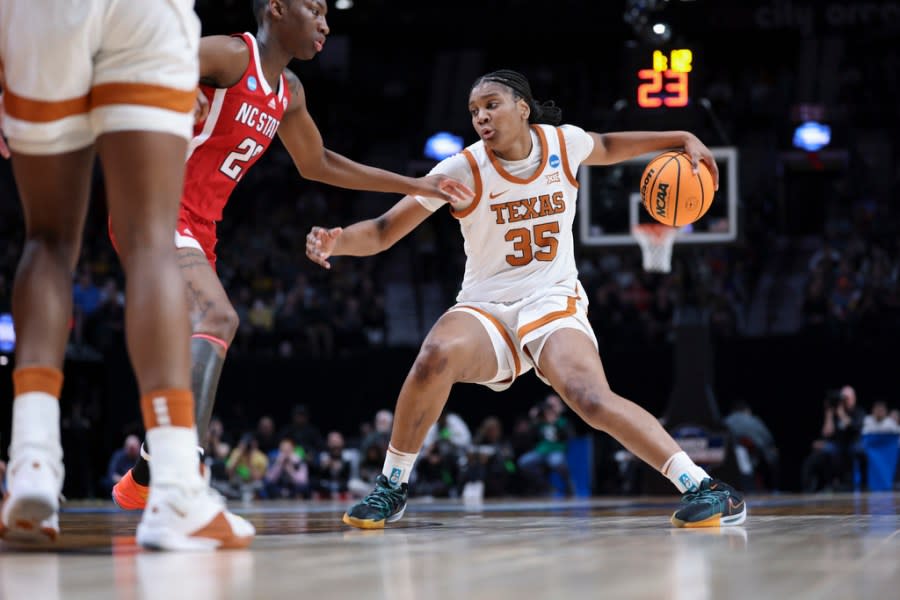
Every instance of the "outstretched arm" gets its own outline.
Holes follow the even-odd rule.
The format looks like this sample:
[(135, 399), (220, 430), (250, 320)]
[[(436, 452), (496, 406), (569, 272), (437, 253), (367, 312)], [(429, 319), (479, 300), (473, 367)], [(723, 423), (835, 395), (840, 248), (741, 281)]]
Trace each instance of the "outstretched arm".
[(279, 136), (302, 176), (309, 179), (348, 189), (405, 194), (439, 198), (448, 202), (467, 201), (474, 195), (468, 187), (453, 179), (443, 175), (431, 175), (419, 178), (414, 178), (358, 163), (325, 148), (320, 132), (307, 109), (304, 88), (295, 74), (286, 69), (285, 74), (291, 93), (291, 102), (278, 129)]
[(414, 197), (406, 196), (381, 216), (356, 223), (345, 228), (334, 228), (330, 229), (314, 226), (306, 237), (306, 254), (308, 258), (326, 269), (331, 267), (327, 259), (332, 256), (348, 255), (353, 256), (367, 256), (376, 254), (389, 248), (406, 235), (433, 213), (422, 206)]
[(601, 133), (589, 132), (594, 141), (594, 148), (582, 164), (589, 165), (607, 165), (617, 163), (647, 153), (672, 149), (682, 149), (691, 157), (695, 173), (699, 172), (699, 162), (704, 162), (712, 175), (715, 189), (718, 189), (719, 179), (718, 168), (710, 150), (694, 135), (685, 131), (665, 131), (661, 132), (641, 131)]

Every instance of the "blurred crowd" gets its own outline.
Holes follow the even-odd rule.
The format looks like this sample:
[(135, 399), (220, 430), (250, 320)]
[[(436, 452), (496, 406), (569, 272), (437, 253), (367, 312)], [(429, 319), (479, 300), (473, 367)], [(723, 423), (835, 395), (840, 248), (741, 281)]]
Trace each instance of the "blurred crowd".
[[(267, 414), (259, 418), (253, 430), (230, 429), (217, 416), (213, 419), (204, 443), (204, 461), (210, 471), (213, 485), (229, 499), (345, 499), (362, 497), (371, 491), (376, 477), (381, 473), (393, 425), (393, 413), (387, 409), (378, 410), (370, 421), (363, 422), (352, 435), (337, 430), (322, 432), (314, 423), (309, 406), (298, 404), (292, 409), (290, 422), (279, 425)], [(489, 416), (473, 428), (455, 412), (445, 411), (428, 432), (410, 481), (412, 495), (449, 498), (473, 494), (483, 497), (556, 494), (570, 496), (576, 493), (570, 468), (568, 445), (577, 434), (567, 409), (558, 396), (551, 394), (517, 418), (511, 429), (506, 429), (498, 416)], [(105, 492), (129, 470), (140, 451), (140, 440), (132, 433), (112, 454), (101, 487)], [(576, 468), (588, 468), (588, 461)]]
[[(439, 498), (566, 497), (598, 494), (631, 495), (645, 493), (644, 483), (648, 468), (608, 435), (588, 429), (555, 394), (550, 393), (516, 416), (509, 425), (493, 414), (471, 425), (461, 415), (446, 409), (426, 436), (410, 480), (410, 496)], [(290, 422), (278, 425), (270, 415), (261, 416), (252, 430), (226, 426), (215, 416), (203, 445), (205, 462), (214, 486), (228, 498), (242, 501), (276, 499), (348, 500), (368, 494), (382, 469), (391, 434), (393, 412), (382, 408), (354, 431), (322, 431), (316, 426), (311, 408), (300, 403), (292, 409)], [(900, 472), (896, 468), (900, 430), (900, 407), (877, 398), (864, 409), (857, 401), (855, 388), (848, 385), (828, 393), (824, 403), (821, 436), (815, 440), (803, 465), (802, 482), (804, 492), (821, 492), (900, 488)], [(770, 429), (746, 401), (736, 400), (722, 422), (733, 439), (741, 489), (754, 492), (774, 492), (782, 489), (780, 449)], [(103, 495), (132, 466), (140, 451), (139, 438), (131, 433), (113, 453), (99, 487)], [(892, 471), (878, 476), (880, 481), (869, 481), (869, 460), (884, 462)], [(82, 474), (73, 467), (68, 477), (78, 477)]]

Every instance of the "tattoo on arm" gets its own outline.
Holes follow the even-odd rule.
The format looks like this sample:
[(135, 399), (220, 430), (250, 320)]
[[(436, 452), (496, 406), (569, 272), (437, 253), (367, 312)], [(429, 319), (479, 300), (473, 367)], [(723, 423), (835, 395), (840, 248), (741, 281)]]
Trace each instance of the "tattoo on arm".
[(302, 93), (303, 87), (298, 77), (289, 69), (285, 69), (284, 74), (290, 93), (292, 97), (296, 97)]

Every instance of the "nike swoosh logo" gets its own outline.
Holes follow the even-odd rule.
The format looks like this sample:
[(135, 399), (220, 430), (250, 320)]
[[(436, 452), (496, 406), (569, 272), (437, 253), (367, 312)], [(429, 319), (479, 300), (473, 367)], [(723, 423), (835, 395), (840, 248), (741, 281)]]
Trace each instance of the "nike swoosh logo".
[(729, 497), (728, 502), (731, 509), (731, 510), (735, 511), (739, 511), (742, 507), (744, 503), (745, 502), (742, 500), (736, 504), (733, 499)]
[(489, 193), (490, 200), (491, 199), (493, 199), (502, 195), (509, 191), (510, 190), (504, 190), (504, 191), (497, 193)]

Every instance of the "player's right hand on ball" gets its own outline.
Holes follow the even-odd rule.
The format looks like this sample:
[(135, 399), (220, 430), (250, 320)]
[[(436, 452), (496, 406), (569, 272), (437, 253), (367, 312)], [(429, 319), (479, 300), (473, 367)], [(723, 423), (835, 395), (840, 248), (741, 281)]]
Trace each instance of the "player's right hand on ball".
[(314, 226), (307, 235), (306, 242), (306, 254), (309, 259), (326, 269), (330, 269), (331, 266), (327, 259), (330, 257), (334, 249), (337, 239), (342, 234), (342, 228), (338, 227), (329, 229)]

